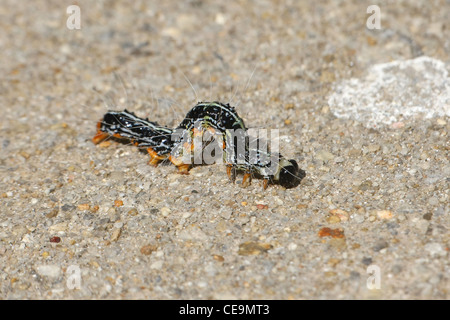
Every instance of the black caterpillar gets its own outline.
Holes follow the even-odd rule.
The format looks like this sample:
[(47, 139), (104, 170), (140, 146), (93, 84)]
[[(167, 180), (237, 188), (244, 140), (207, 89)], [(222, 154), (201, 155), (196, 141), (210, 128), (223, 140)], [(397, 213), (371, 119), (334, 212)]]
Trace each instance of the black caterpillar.
[[(266, 189), (269, 183), (278, 184), (286, 188), (296, 187), (305, 176), (305, 171), (301, 170), (296, 161), (292, 159), (288, 160), (279, 153), (272, 153), (266, 148), (262, 149), (257, 147), (260, 141), (249, 136), (243, 120), (237, 113), (234, 107), (218, 102), (200, 102), (191, 109), (177, 128), (171, 129), (145, 119), (139, 118), (133, 113), (126, 110), (120, 112), (114, 111), (108, 111), (97, 125), (97, 132), (92, 141), (97, 144), (111, 136), (121, 139), (127, 139), (140, 148), (145, 148), (151, 157), (150, 164), (156, 166), (160, 162), (168, 159), (178, 168), (180, 173), (187, 174), (192, 166), (191, 151), (195, 149), (196, 138), (201, 138), (208, 132), (219, 137), (222, 142), (223, 159), (226, 165), (228, 178), (234, 183), (237, 171), (243, 171), (244, 175), (242, 183), (244, 187), (250, 185), (252, 176), (257, 176), (264, 179), (263, 188)], [(212, 140), (206, 140), (208, 145)]]

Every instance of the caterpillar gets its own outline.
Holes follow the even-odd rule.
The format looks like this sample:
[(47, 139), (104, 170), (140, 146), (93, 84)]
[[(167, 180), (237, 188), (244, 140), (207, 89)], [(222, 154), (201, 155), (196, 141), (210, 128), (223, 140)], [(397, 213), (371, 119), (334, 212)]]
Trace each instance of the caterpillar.
[(223, 159), (226, 165), (228, 178), (234, 183), (237, 172), (244, 171), (242, 186), (246, 187), (251, 184), (252, 175), (264, 178), (263, 189), (267, 188), (269, 183), (282, 185), (286, 188), (292, 188), (298, 185), (306, 174), (293, 159), (288, 160), (280, 154), (258, 148), (260, 140), (249, 136), (243, 120), (237, 113), (234, 107), (215, 101), (213, 102), (199, 102), (188, 112), (178, 127), (172, 129), (162, 126), (155, 122), (140, 118), (133, 113), (126, 110), (120, 112), (116, 111), (108, 111), (97, 125), (97, 132), (92, 141), (97, 144), (111, 136), (120, 139), (127, 139), (140, 148), (145, 148), (151, 157), (149, 164), (157, 166), (160, 161), (168, 160), (175, 165), (181, 174), (188, 174), (192, 165), (191, 152), (195, 147), (195, 138), (202, 137), (208, 132), (221, 138), (222, 142)]

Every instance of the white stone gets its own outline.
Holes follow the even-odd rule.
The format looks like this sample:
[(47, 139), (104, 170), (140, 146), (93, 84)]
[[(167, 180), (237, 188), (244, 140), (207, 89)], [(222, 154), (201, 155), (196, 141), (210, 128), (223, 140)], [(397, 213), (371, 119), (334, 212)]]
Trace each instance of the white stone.
[(339, 118), (358, 120), (368, 127), (375, 127), (393, 124), (405, 118), (420, 116), (424, 118), (443, 117), (450, 116), (450, 78), (444, 62), (425, 56), (409, 60), (398, 60), (386, 63), (377, 64), (370, 68), (364, 78), (354, 78), (337, 83), (328, 99), (328, 103), (333, 114)]

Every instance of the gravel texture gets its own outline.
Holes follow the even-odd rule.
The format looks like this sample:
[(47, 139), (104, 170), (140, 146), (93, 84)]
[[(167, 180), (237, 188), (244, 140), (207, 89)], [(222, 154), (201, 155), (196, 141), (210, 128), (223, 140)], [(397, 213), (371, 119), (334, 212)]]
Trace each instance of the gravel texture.
[[(381, 1), (381, 30), (366, 29), (368, 1), (243, 1), (224, 3), (209, 1), (76, 1), (81, 10), (81, 29), (69, 30), (66, 26), (68, 1), (15, 1), (5, 0), (0, 8), (1, 49), (0, 124), (0, 299), (448, 299), (450, 290), (449, 141), (450, 1)], [(173, 128), (198, 101), (219, 100), (234, 105), (249, 127), (279, 129), (282, 154), (297, 161), (308, 175), (297, 188), (286, 190), (276, 185), (262, 191), (262, 182), (256, 179), (248, 189), (229, 182), (223, 165), (198, 166), (187, 176), (177, 174), (173, 166), (148, 167), (148, 156), (131, 145), (115, 143), (92, 144), (95, 126), (106, 110), (124, 108)], [(418, 60), (436, 61), (418, 68), (407, 63)], [(398, 109), (415, 106), (403, 114)]]

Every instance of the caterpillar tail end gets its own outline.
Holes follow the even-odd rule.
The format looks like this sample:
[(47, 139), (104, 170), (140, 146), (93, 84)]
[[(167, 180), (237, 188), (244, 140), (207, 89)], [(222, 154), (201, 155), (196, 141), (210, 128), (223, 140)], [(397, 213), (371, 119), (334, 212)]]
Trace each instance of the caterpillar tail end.
[(106, 133), (99, 131), (92, 139), (92, 140), (94, 144), (98, 144), (100, 143), (109, 137), (110, 136)]
[(96, 135), (92, 138), (92, 140), (94, 144), (98, 144), (105, 140), (105, 139), (109, 137), (109, 134), (105, 133), (106, 132), (101, 131), (101, 127), (102, 121), (99, 121), (97, 124), (97, 131)]

